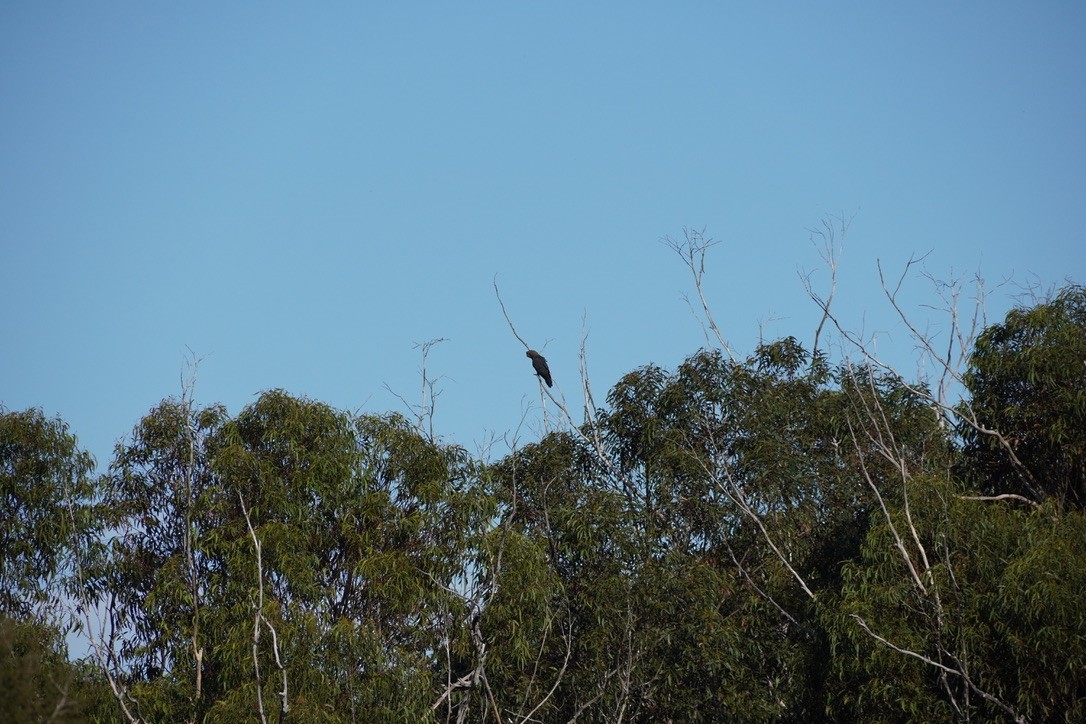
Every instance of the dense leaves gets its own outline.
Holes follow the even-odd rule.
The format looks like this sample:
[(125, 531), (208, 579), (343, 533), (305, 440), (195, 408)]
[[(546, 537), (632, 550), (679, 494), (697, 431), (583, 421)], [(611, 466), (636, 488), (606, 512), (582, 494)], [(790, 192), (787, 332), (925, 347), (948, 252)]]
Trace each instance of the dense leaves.
[(98, 672), (86, 665), (69, 663), (60, 633), (50, 626), (0, 617), (0, 693), (0, 720), (8, 724), (29, 724), (33, 722), (52, 722), (64, 724), (92, 719), (109, 720), (116, 706)]
[[(901, 556), (895, 554), (889, 523), (876, 524), (865, 542), (863, 558), (847, 567), (841, 593), (823, 613), (837, 650), (833, 660), (841, 685), (830, 706), (837, 719), (858, 720), (884, 719), (889, 711), (902, 721), (935, 721), (964, 717), (969, 710), (974, 718), (997, 719), (1009, 716), (1006, 708), (984, 698), (981, 691), (999, 699), (1028, 721), (1080, 721), (1086, 713), (1086, 683), (1080, 675), (1086, 665), (1086, 623), (1081, 614), (1086, 578), (1086, 517), (1049, 506), (1037, 511), (960, 499), (943, 481), (919, 480), (913, 513), (929, 555), (938, 559), (924, 593), (909, 583)], [(894, 645), (928, 658), (928, 662), (892, 649), (856, 625), (860, 616), (874, 632)], [(961, 675), (938, 667), (961, 671), (963, 663), (974, 688)], [(895, 522), (903, 523), (900, 509)]]
[[(432, 673), (426, 654), (441, 644), (436, 610), (449, 596), (444, 590), (462, 570), (473, 495), (463, 485), (470, 463), (458, 449), (436, 447), (408, 428), (401, 418), (354, 417), (321, 404), (272, 390), (231, 420), (218, 408), (196, 411), (176, 400), (164, 402), (141, 421), (128, 445), (122, 446), (107, 481), (117, 531), (103, 586), (119, 592), (110, 604), (115, 623), (128, 630), (119, 637), (119, 649), (133, 678), (132, 692), (143, 712), (183, 712), (196, 719), (234, 721), (252, 711), (256, 670), (266, 672), (260, 697), (269, 712), (280, 709), (282, 677), (286, 676), (288, 711), (298, 719), (337, 721), (346, 710), (362, 720), (426, 711)], [(254, 653), (254, 626), (262, 632)]]
[(1086, 509), (1086, 378), (1086, 287), (1068, 286), (1049, 302), (1011, 311), (1004, 322), (988, 328), (978, 339), (966, 380), (978, 424), (962, 424), (967, 471), (982, 489), (994, 493), (1017, 492), (1038, 500), (1050, 497)]
[(10, 413), (0, 406), (0, 615), (51, 621), (55, 612), (51, 610), (61, 594), (57, 579), (73, 561), (73, 554), (85, 546), (99, 524), (90, 474), (95, 465), (91, 456), (78, 448), (77, 441), (60, 419), (49, 419), (38, 409)]
[[(1081, 720), (1086, 717), (1086, 623), (1081, 614), (1086, 580), (1086, 518), (1084, 514), (1086, 296), (1071, 286), (1049, 302), (1015, 312), (980, 336), (974, 351), (958, 430), (947, 430), (924, 388), (878, 366), (830, 362), (789, 338), (762, 345), (744, 360), (704, 349), (672, 370), (643, 366), (620, 379), (587, 425), (564, 427), (487, 464), (416, 429), (400, 416), (358, 415), (274, 389), (233, 416), (220, 406), (196, 407), (189, 396), (165, 400), (140, 421), (100, 478), (63, 424), (36, 411), (0, 413), (0, 480), (3, 484), (0, 673), (24, 709), (43, 719), (51, 705), (71, 720), (376, 722), (385, 721), (808, 721)], [(93, 613), (104, 625), (83, 628), (96, 647), (83, 663), (64, 660), (58, 628), (63, 607)]]

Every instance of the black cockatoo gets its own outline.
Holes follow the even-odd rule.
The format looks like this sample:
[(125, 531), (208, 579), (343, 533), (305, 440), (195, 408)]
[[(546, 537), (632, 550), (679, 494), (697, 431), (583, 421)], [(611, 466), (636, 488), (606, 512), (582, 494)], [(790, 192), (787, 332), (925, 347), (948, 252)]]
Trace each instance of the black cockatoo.
[(551, 374), (547, 363), (544, 357), (534, 350), (528, 350), (525, 355), (531, 359), (535, 373), (545, 381), (548, 387), (553, 387)]

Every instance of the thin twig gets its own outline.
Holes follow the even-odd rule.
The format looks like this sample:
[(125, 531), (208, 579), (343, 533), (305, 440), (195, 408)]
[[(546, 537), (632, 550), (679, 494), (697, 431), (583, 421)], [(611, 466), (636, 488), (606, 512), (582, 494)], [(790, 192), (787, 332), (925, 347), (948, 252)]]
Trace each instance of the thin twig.
[(666, 236), (661, 241), (678, 255), (691, 272), (703, 314), (719, 345), (733, 363), (737, 361), (732, 349), (724, 337), (714, 319), (704, 290), (705, 262), (708, 250), (720, 242), (705, 237), (704, 230), (695, 230), (684, 228), (684, 241), (678, 241)]

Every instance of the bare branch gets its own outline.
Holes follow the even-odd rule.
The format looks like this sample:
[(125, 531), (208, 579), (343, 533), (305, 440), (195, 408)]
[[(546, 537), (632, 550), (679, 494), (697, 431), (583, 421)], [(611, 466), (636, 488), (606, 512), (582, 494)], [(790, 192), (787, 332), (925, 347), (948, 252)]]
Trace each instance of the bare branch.
[(531, 349), (530, 345), (518, 333), (506, 309), (497, 284), (496, 274), (493, 281), (494, 290), (503, 314), (514, 336), (519, 340), (526, 350)]
[(725, 537), (725, 544), (729, 554), (736, 568), (746, 583), (762, 598), (767, 601), (772, 605), (787, 619), (794, 625), (806, 629), (807, 627), (802, 624), (770, 595), (755, 583), (748, 570), (736, 556), (732, 547)]
[(978, 687), (968, 676), (962, 668), (952, 668), (919, 653), (896, 645), (874, 632), (863, 618), (856, 614), (851, 614), (852, 618), (873, 638), (879, 642), (897, 652), (917, 659), (950, 675), (961, 677), (968, 687), (983, 698), (997, 706), (1010, 716), (1016, 722), (1024, 723), (1026, 719), (1006, 703)]
[[(948, 398), (951, 387), (965, 385), (963, 368), (967, 362), (973, 342), (983, 321), (983, 285), (977, 281), (978, 292), (971, 329), (967, 330), (960, 324), (956, 304), (959, 297), (957, 290), (950, 293), (945, 311), (949, 314), (952, 327), (950, 335), (955, 340), (956, 351), (937, 351), (932, 337), (920, 331), (905, 312), (899, 297), (905, 277), (910, 269), (923, 261), (926, 256), (909, 258), (902, 274), (891, 289), (880, 262), (878, 268), (880, 281), (885, 295), (896, 315), (905, 325), (926, 360), (939, 370), (939, 382), (934, 392), (920, 384), (912, 382), (893, 366), (883, 360), (875, 350), (858, 335), (847, 329), (825, 303), (815, 295), (811, 297), (822, 309), (845, 343), (858, 351), (868, 365), (886, 374), (905, 390), (927, 403), (940, 418), (943, 427), (961, 422), (982, 435), (991, 437), (1007, 455), (1012, 465), (1029, 491), (1037, 499), (1041, 499), (1040, 488), (1034, 476), (1016, 455), (1012, 441), (999, 431), (985, 426), (980, 420), (967, 400), (953, 402)], [(942, 283), (945, 288), (955, 289), (958, 282)]]
[(186, 361), (186, 372), (182, 374), (181, 383), (182, 388), (181, 405), (184, 420), (187, 448), (187, 458), (183, 471), (182, 483), (184, 487), (185, 503), (185, 525), (182, 542), (184, 551), (187, 581), (193, 608), (190, 643), (195, 664), (195, 691), (192, 698), (193, 712), (190, 722), (194, 722), (197, 708), (202, 695), (204, 648), (201, 642), (200, 618), (201, 612), (201, 594), (199, 577), (195, 561), (194, 545), (194, 534), (196, 527), (193, 519), (194, 497), (194, 478), (196, 474), (196, 445), (198, 432), (194, 418), (194, 392), (201, 360), (189, 348), (189, 355)]
[(797, 582), (805, 593), (811, 600), (815, 600), (816, 596), (803, 577), (792, 565), (789, 559), (782, 551), (766, 526), (760, 515), (754, 511), (742, 490), (732, 476), (731, 471), (725, 468), (726, 486), (721, 486), (718, 477), (714, 474), (713, 478), (714, 482), (738, 507), (757, 527), (775, 555)]
[(713, 333), (719, 346), (728, 356), (731, 361), (735, 362), (736, 358), (730, 346), (720, 331), (712, 315), (711, 309), (706, 297), (704, 288), (705, 260), (708, 250), (720, 242), (704, 237), (704, 229), (699, 231), (683, 228), (684, 240), (680, 241), (665, 236), (661, 241), (676, 253), (690, 270), (705, 319)]
[[(1040, 486), (1034, 475), (1019, 459), (1010, 440), (997, 430), (987, 428), (979, 420), (968, 401), (964, 401), (961, 405), (952, 405), (942, 394), (948, 379), (964, 386), (964, 378), (959, 366), (950, 362), (951, 355), (948, 350), (946, 363), (934, 347), (931, 337), (920, 332), (905, 312), (897, 298), (905, 276), (911, 266), (922, 261), (924, 257), (918, 259), (911, 258), (893, 290), (888, 289), (880, 262), (878, 269), (884, 293), (900, 320), (905, 324), (911, 335), (930, 360), (938, 361), (942, 369), (944, 383), (940, 388), (940, 393), (933, 395), (929, 392), (907, 384), (903, 377), (891, 367), (869, 355), (870, 360), (898, 378), (900, 382), (923, 399), (927, 399), (948, 417), (962, 421), (978, 432), (994, 439), (1004, 451), (1027, 488), (1036, 497), (1041, 499)], [(977, 316), (974, 316), (974, 328), (966, 336), (961, 337), (959, 363), (966, 361), (976, 335)], [(958, 331), (956, 305), (951, 304), (949, 310), (953, 326), (952, 338)], [(979, 297), (977, 307), (982, 306), (983, 297)], [(952, 297), (956, 304), (957, 298), (956, 292)], [(953, 287), (956, 283), (947, 285)]]
[(272, 637), (272, 650), (275, 662), (280, 674), (282, 687), (278, 693), (280, 700), (280, 707), (278, 721), (282, 724), (287, 718), (289, 709), (288, 700), (288, 682), (286, 669), (282, 662), (277, 632), (273, 625), (268, 621), (267, 617), (262, 614), (261, 619), (263, 623), (268, 629)]
[(237, 490), (238, 496), (241, 507), (254, 547), (258, 587), (256, 600), (254, 604), (254, 620), (252, 649), (258, 710), (261, 721), (266, 724), (267, 720), (263, 703), (262, 682), (259, 664), (259, 649), (261, 626), (262, 624), (269, 629), (273, 640), (272, 649), (275, 661), (282, 677), (282, 688), (279, 693), (280, 701), (279, 722), (285, 721), (289, 710), (286, 670), (281, 661), (277, 635), (275, 630), (264, 614), (264, 577), (262, 561), (262, 547), (252, 523), (248, 508), (240, 490)]
[[(635, 495), (644, 503), (646, 498), (634, 490), (633, 486), (626, 484), (619, 472), (619, 468), (607, 453), (595, 416), (595, 407), (588, 377), (586, 348), (587, 332), (582, 328), (579, 357), (582, 389), (585, 396), (584, 405), (587, 425), (577, 423), (570, 412), (560, 384), (556, 382), (555, 387), (558, 391), (558, 396), (549, 388), (540, 383), (541, 402), (545, 417), (545, 429), (550, 429), (546, 416), (547, 412), (545, 401), (548, 397), (559, 412), (562, 421), (570, 432), (583, 442), (588, 445), (616, 488)], [(514, 336), (527, 348), (529, 347), (525, 341), (519, 334), (508, 314), (495, 280), (494, 289), (504, 316)]]
[(262, 723), (267, 724), (263, 701), (262, 688), (262, 681), (260, 672), (259, 659), (260, 626), (263, 606), (263, 583), (262, 550), (260, 542), (253, 527), (247, 506), (240, 490), (238, 490), (238, 495), (244, 517), (254, 545), (258, 587), (258, 596), (254, 604), (254, 615), (252, 652), (259, 717)]
[(437, 438), (434, 433), (434, 424), (436, 401), (442, 392), (436, 388), (437, 383), (444, 379), (444, 374), (434, 379), (429, 376), (427, 364), (428, 355), (431, 348), (439, 343), (450, 341), (446, 338), (435, 338), (422, 343), (416, 343), (413, 349), (421, 349), (421, 359), (420, 376), (421, 380), (420, 401), (417, 405), (411, 403), (403, 396), (393, 390), (386, 382), (383, 386), (386, 390), (400, 401), (406, 409), (414, 418), (414, 424), (416, 431), (430, 442), (436, 442)]
[(972, 496), (958, 495), (957, 498), (963, 500), (985, 501), (1016, 500), (1031, 506), (1036, 509), (1040, 509), (1042, 507), (1040, 503), (1020, 495), (1008, 493), (991, 496)]
[(849, 421), (848, 425), (863, 476), (874, 494), (893, 537), (895, 541), (895, 545), (906, 565), (914, 582), (920, 591), (926, 594), (927, 590), (913, 561), (906, 548), (903, 540), (897, 529), (878, 487), (872, 478), (865, 461), (864, 455), (851, 421)]
[[(562, 665), (551, 687), (546, 694), (528, 713), (521, 717), (521, 721), (525, 722), (532, 721), (534, 715), (554, 694), (563, 679), (569, 663), (572, 653), (572, 629), (562, 636), (566, 643), (566, 650)], [(541, 659), (546, 638), (545, 636), (535, 663), (536, 667)], [(535, 674), (533, 671), (532, 682), (535, 678)]]
[[(830, 273), (829, 291), (824, 299), (813, 291), (809, 273), (801, 275), (806, 291), (824, 312), (815, 331), (811, 352), (817, 353), (823, 328), (830, 316), (829, 312), (836, 293), (838, 263), (843, 251), (844, 241), (854, 217), (845, 218), (843, 214), (836, 217), (826, 217), (821, 220), (822, 229), (808, 229), (810, 241), (816, 246), (822, 245), (818, 252)], [(837, 237), (838, 227), (840, 231), (840, 241)]]

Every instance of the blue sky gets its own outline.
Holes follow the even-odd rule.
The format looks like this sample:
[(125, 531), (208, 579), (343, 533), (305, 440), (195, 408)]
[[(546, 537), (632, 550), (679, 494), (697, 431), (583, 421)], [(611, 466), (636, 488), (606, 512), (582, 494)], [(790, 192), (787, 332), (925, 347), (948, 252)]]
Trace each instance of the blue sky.
[[(37, 406), (64, 417), (101, 464), (148, 408), (177, 391), (187, 348), (202, 358), (196, 398), (237, 412), (262, 390), (280, 388), (343, 408), (377, 412), (404, 409), (385, 386), (413, 401), (419, 392), (419, 341), (448, 338), (430, 352), (429, 374), (442, 377), (436, 419), (438, 433), (473, 450), (492, 434), (539, 431), (538, 391), (527, 359), (503, 319), (491, 286), (495, 276), (519, 332), (548, 357), (557, 385), (579, 407), (577, 346), (587, 314), (589, 370), (598, 400), (623, 373), (650, 362), (672, 367), (705, 341), (682, 296), (693, 289), (682, 264), (659, 240), (693, 227), (720, 241), (710, 257), (706, 289), (724, 332), (739, 352), (749, 352), (762, 329), (769, 338), (792, 334), (809, 343), (818, 317), (796, 272), (822, 268), (806, 231), (830, 213), (854, 217), (841, 262), (837, 309), (850, 323), (902, 343), (905, 335), (879, 297), (875, 260), (896, 272), (915, 253), (936, 277), (979, 271), (996, 290), (989, 309), (1001, 315), (1018, 283), (1086, 282), (1082, 219), (1086, 198), (1086, 7), (1080, 2), (1012, 3), (361, 3), (4, 3), (0, 20), (0, 400), (9, 410)], [(913, 277), (910, 300), (934, 301), (923, 278)]]

